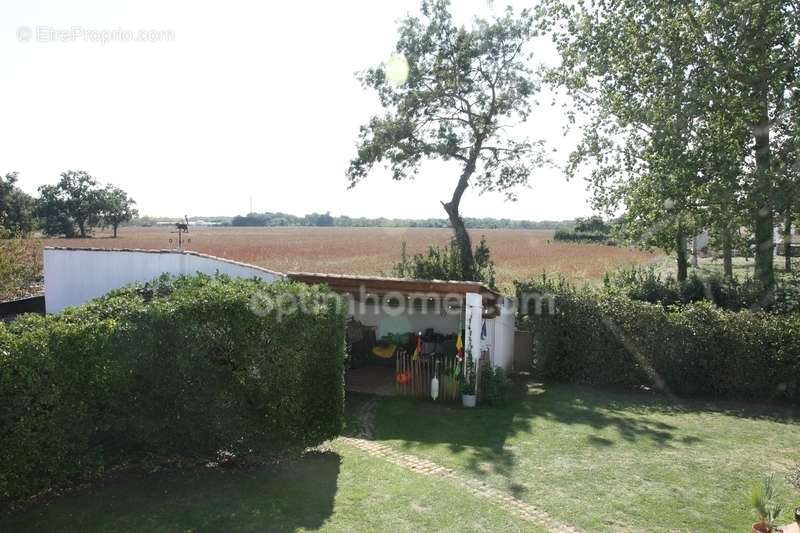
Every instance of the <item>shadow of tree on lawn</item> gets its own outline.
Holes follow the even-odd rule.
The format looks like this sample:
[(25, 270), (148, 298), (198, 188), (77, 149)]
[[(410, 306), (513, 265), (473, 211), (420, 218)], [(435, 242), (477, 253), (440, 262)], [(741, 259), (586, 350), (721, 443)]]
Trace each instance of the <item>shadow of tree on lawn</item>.
[(466, 457), (466, 467), (479, 478), (495, 472), (509, 480), (509, 490), (515, 493), (524, 492), (524, 488), (511, 482), (517, 459), (517, 450), (508, 442), (509, 438), (520, 433), (534, 433), (543, 429), (543, 421), (552, 421), (560, 425), (589, 427), (597, 433), (584, 438), (587, 445), (596, 448), (612, 448), (620, 441), (633, 442), (648, 441), (659, 447), (689, 446), (700, 442), (700, 438), (695, 436), (678, 435), (679, 428), (651, 416), (662, 413), (668, 399), (644, 393), (621, 393), (568, 386), (549, 387), (519, 379), (514, 381), (511, 399), (506, 406), (465, 409), (456, 405), (402, 398), (387, 399), (380, 405), (376, 422), (376, 438), (383, 440), (398, 440), (407, 447), (445, 444), (453, 454), (469, 453)]
[(89, 488), (57, 498), (47, 504), (41, 502), (22, 512), (0, 520), (0, 530), (21, 532), (34, 531), (62, 532), (75, 531), (200, 531), (209, 532), (248, 531), (293, 532), (299, 529), (319, 529), (333, 513), (341, 459), (335, 452), (311, 452), (298, 459), (284, 463), (247, 469), (198, 469), (132, 474), (102, 481)]

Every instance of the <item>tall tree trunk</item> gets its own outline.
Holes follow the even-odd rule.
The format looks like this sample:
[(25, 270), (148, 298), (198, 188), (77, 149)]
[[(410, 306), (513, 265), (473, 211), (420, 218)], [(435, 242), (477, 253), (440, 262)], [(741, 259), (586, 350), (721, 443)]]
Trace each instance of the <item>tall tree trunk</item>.
[(687, 280), (688, 274), (687, 244), (685, 235), (683, 229), (679, 228), (677, 232), (676, 239), (677, 267), (677, 278), (679, 282)]
[(787, 272), (791, 272), (792, 268), (792, 261), (791, 248), (792, 240), (791, 231), (792, 227), (791, 204), (786, 206), (783, 234), (785, 270)]
[(79, 231), (81, 239), (86, 237), (85, 222), (86, 221), (78, 221)]
[(733, 278), (732, 243), (732, 232), (731, 228), (726, 226), (722, 230), (723, 267), (723, 271), (724, 277), (730, 280)]
[(117, 238), (117, 236), (118, 224), (114, 224), (113, 227), (113, 238)]
[(444, 205), (453, 230), (460, 256), (462, 275), (465, 280), (474, 280), (475, 276), (475, 272), (474, 259), (470, 237), (463, 220), (458, 211), (458, 206), (450, 203)]
[(483, 139), (479, 137), (472, 148), (452, 197), (450, 201), (442, 204), (447, 214), (452, 227), (460, 255), (463, 280), (476, 280), (477, 275), (472, 247), (471, 240), (459, 211), (461, 199), (469, 184), (469, 179), (475, 171), (478, 156), (482, 147)]
[[(755, 255), (756, 263), (756, 278), (761, 286), (761, 298), (764, 306), (773, 300), (775, 284), (774, 259), (774, 199), (771, 166), (769, 100), (770, 94), (769, 82), (771, 77), (770, 66), (770, 44), (760, 39), (755, 44), (755, 57), (760, 58), (757, 73), (753, 80), (752, 95), (757, 118), (753, 130), (754, 146), (756, 165), (756, 181), (751, 205), (754, 213), (754, 225), (756, 245)], [(763, 3), (759, 25), (766, 24), (766, 15), (769, 3)], [(767, 33), (762, 31), (758, 37), (768, 39)]]
[(754, 129), (756, 168), (756, 176), (757, 182), (755, 188), (756, 197), (754, 205), (756, 252), (756, 277), (762, 286), (762, 297), (765, 303), (771, 301), (775, 285), (774, 260), (774, 221), (772, 193), (770, 141), (770, 129), (767, 105), (766, 100), (761, 107), (761, 118)]

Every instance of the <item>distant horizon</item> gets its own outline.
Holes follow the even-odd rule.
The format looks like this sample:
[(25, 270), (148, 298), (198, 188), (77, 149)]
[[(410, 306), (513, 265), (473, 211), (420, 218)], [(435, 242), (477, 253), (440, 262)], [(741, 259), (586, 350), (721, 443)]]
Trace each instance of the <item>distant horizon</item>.
[[(338, 214), (328, 211), (322, 213), (318, 212), (314, 212), (299, 214), (281, 211), (262, 211), (244, 214), (228, 215), (180, 215), (181, 216), (163, 215), (140, 214), (132, 220), (139, 220), (145, 218), (160, 220), (181, 220), (186, 216), (191, 221), (199, 220), (232, 219), (238, 216), (256, 215), (269, 213), (276, 214), (289, 215), (301, 218), (314, 214), (329, 214), (334, 218), (347, 217), (351, 219), (411, 221), (415, 221), (436, 220), (447, 221), (447, 217), (443, 216), (439, 217), (435, 216), (427, 217), (395, 217), (391, 216), (377, 217), (362, 215)], [(552, 222), (556, 223), (571, 222), (581, 217), (571, 217), (556, 219), (550, 219), (546, 218), (542, 219), (522, 218), (479, 216), (462, 216), (466, 220), (495, 220), (499, 221), (504, 220), (513, 222), (546, 223)]]

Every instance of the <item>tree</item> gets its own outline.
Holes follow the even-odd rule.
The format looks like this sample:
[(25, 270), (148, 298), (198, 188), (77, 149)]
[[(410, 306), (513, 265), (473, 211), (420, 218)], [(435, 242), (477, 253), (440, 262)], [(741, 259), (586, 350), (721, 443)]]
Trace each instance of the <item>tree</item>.
[[(599, 112), (576, 159), (592, 155), (601, 167), (593, 175), (593, 181), (605, 195), (605, 206), (630, 202), (632, 192), (650, 178), (647, 194), (663, 194), (673, 207), (671, 216), (679, 244), (686, 219), (691, 224), (711, 222), (725, 232), (722, 222), (735, 223), (742, 209), (746, 210), (756, 242), (756, 272), (766, 301), (775, 289), (772, 242), (774, 215), (779, 208), (777, 197), (785, 193), (776, 180), (776, 153), (780, 144), (774, 126), (788, 110), (791, 92), (796, 89), (800, 62), (800, 8), (796, 1), (707, 0), (681, 3), (665, 0), (625, 0), (585, 4), (548, 0), (548, 20), (556, 29), (554, 34), (564, 61), (556, 79), (571, 90), (580, 111), (594, 105)], [(682, 245), (678, 245), (679, 276), (683, 271)], [(716, 169), (708, 163), (722, 158), (725, 164)], [(709, 141), (702, 132), (723, 136)], [(611, 153), (620, 141), (624, 148), (616, 154)], [(658, 209), (660, 202), (653, 201), (644, 203)], [(721, 127), (713, 123), (720, 119), (728, 123)], [(626, 172), (633, 180), (619, 178)], [(607, 187), (616, 180), (616, 187)]]
[(532, 17), (528, 10), (523, 10), (518, 18), (509, 7), (503, 16), (489, 21), (477, 20), (470, 29), (457, 27), (453, 22), (447, 0), (435, 0), (422, 2), (422, 18), (408, 17), (401, 24), (395, 54), (389, 64), (369, 69), (359, 76), (363, 86), (375, 90), (385, 111), (385, 115), (373, 117), (368, 124), (361, 127), (356, 157), (351, 162), (347, 173), (351, 188), (365, 178), (376, 163), (385, 163), (395, 180), (415, 178), (423, 159), (434, 159), (456, 162), (461, 169), (451, 198), (442, 204), (453, 229), (465, 279), (476, 279), (475, 262), (470, 237), (460, 213), (460, 205), (464, 193), (472, 183), (482, 191), (499, 191), (514, 200), (514, 187), (527, 183), (532, 166), (541, 164), (544, 158), (540, 143), (514, 138), (510, 129), (513, 125), (526, 120), (530, 111), (529, 97), (538, 91), (538, 83), (533, 77), (527, 63), (531, 56), (524, 49), (534, 34)]
[(602, 217), (598, 216), (593, 216), (585, 218), (576, 218), (575, 223), (575, 231), (578, 232), (589, 233), (610, 234), (611, 230), (610, 224), (604, 221)]
[(43, 231), (50, 235), (64, 235), (68, 237), (79, 236), (84, 239), (92, 228), (98, 226), (103, 219), (106, 193), (92, 176), (84, 171), (68, 171), (61, 174), (61, 178), (56, 185), (44, 185), (39, 188), (40, 197), (37, 203), (37, 210)]
[[(792, 242), (791, 232), (795, 221), (800, 213), (800, 83), (796, 83), (790, 88), (789, 103), (784, 114), (778, 118), (774, 127), (777, 148), (776, 153), (775, 170), (778, 192), (777, 198), (777, 212), (783, 217), (781, 232), (785, 246)], [(784, 269), (788, 272), (792, 270), (792, 257), (788, 245), (784, 251)]]
[(306, 221), (307, 219), (309, 225), (314, 226), (320, 226), (329, 227), (334, 226), (334, 218), (330, 215), (330, 211), (323, 214), (315, 213), (306, 216)]
[(103, 190), (102, 201), (102, 219), (105, 224), (110, 225), (113, 229), (113, 237), (116, 238), (119, 225), (123, 223), (128, 222), (133, 218), (138, 215), (138, 211), (133, 207), (136, 202), (123, 190), (113, 185), (109, 185)]
[(800, 78), (800, 5), (794, 0), (774, 0), (758, 2), (747, 0), (711, 1), (707, 0), (685, 10), (685, 16), (695, 31), (695, 40), (703, 45), (700, 59), (713, 75), (715, 84), (727, 90), (719, 102), (732, 120), (742, 120), (750, 129), (750, 151), (753, 169), (746, 184), (746, 200), (755, 236), (756, 276), (762, 286), (764, 301), (770, 300), (775, 288), (773, 231), (775, 214), (780, 208), (778, 199), (783, 193), (776, 175), (776, 154), (780, 152), (780, 137), (775, 128), (792, 104), (792, 95)]
[(11, 172), (2, 177), (0, 174), (0, 226), (11, 234), (16, 235), (25, 235), (31, 232), (34, 226), (33, 213), (33, 201), (31, 197), (19, 189), (16, 185), (18, 178), (18, 172)]
[(566, 173), (575, 176), (584, 165), (592, 167), (589, 176), (595, 209), (610, 215), (626, 209), (622, 233), (646, 246), (657, 246), (676, 253), (678, 280), (687, 278), (687, 238), (700, 229), (694, 199), (701, 162), (698, 156), (696, 118), (701, 103), (692, 91), (696, 77), (703, 74), (696, 67), (697, 45), (688, 26), (682, 23), (678, 6), (670, 0), (623, 0), (612, 5), (606, 3), (576, 4), (552, 0), (544, 14), (562, 58), (562, 64), (548, 75), (551, 81), (565, 88), (573, 98), (573, 107), (566, 112), (574, 123), (578, 114), (590, 116), (590, 122), (583, 130), (583, 138), (570, 158)]

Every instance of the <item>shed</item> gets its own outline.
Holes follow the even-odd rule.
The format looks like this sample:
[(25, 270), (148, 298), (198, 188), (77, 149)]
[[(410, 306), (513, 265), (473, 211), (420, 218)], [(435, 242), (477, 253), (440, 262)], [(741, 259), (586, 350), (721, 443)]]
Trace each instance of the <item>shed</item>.
[[(404, 374), (412, 367), (429, 375), (438, 372), (441, 365), (453, 366), (452, 355), (459, 333), (463, 336), (464, 352), (473, 354), (476, 364), (482, 359), (509, 371), (512, 366), (514, 347), (514, 307), (512, 302), (498, 292), (478, 282), (404, 279), (384, 277), (295, 272), (286, 274), (251, 265), (189, 251), (165, 250), (58, 248), (47, 247), (44, 253), (45, 295), (47, 313), (58, 312), (68, 307), (83, 304), (112, 290), (135, 283), (145, 283), (163, 274), (224, 273), (233, 277), (260, 278), (268, 282), (284, 279), (310, 284), (324, 284), (342, 296), (348, 307), (348, 332), (351, 355), (357, 342), (362, 351), (363, 359), (350, 358), (351, 369), (368, 368), (360, 373), (364, 386), (375, 393), (375, 376), (382, 380), (385, 392), (395, 392), (398, 374)], [(430, 386), (420, 378), (414, 393), (420, 396), (430, 393)], [(350, 371), (348, 383), (358, 388), (356, 373)], [(417, 343), (422, 357), (411, 356)]]

